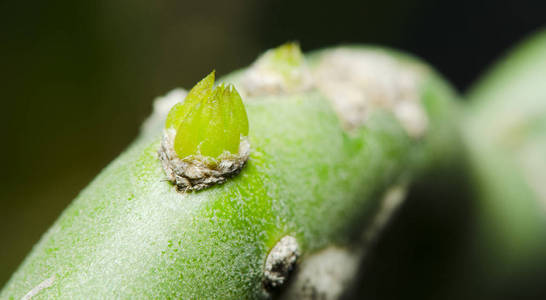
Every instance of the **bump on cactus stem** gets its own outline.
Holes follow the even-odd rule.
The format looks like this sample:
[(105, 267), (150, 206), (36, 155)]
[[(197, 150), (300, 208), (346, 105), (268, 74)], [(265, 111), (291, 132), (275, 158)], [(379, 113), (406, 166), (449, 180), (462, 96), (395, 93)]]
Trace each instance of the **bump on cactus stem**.
[(284, 76), (287, 80), (293, 79), (292, 77), (295, 75), (293, 71), (298, 68), (302, 67), (305, 63), (304, 57), (299, 44), (295, 42), (284, 44), (273, 50), (268, 52), (261, 58), (264, 63), (268, 64), (271, 69), (275, 69)]
[(257, 96), (262, 95), (279, 94), (306, 91), (312, 87), (312, 78), (305, 58), (298, 43), (290, 42), (269, 50), (262, 55), (257, 60), (246, 72), (242, 82), (245, 94)]
[(266, 259), (264, 270), (263, 286), (268, 291), (274, 291), (285, 285), (294, 269), (300, 254), (300, 247), (295, 237), (288, 235), (280, 239), (271, 250)]
[(236, 174), (240, 171), (249, 155), (249, 145), (246, 137), (249, 129), (247, 115), (241, 97), (233, 85), (222, 83), (214, 88), (215, 72), (213, 71), (194, 86), (190, 91), (183, 102), (175, 104), (170, 111), (166, 119), (164, 135), (159, 155), (169, 180), (177, 185), (178, 189), (182, 191), (202, 189), (213, 184), (224, 182), (227, 178)]
[(325, 54), (321, 59), (316, 67), (311, 71), (316, 87), (330, 99), (345, 128), (349, 130), (358, 128), (366, 123), (373, 112), (379, 110), (386, 110), (392, 112), (406, 131), (409, 136), (416, 139), (423, 137), (427, 131), (429, 121), (420, 101), (420, 90), (423, 75), (427, 72), (423, 66), (399, 60), (381, 51), (370, 49), (364, 51), (344, 48), (340, 48)]

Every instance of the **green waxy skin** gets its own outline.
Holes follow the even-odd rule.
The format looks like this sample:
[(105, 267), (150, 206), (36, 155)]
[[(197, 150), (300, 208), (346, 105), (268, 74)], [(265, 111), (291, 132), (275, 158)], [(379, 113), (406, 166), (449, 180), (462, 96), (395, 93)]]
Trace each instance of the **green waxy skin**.
[[(193, 193), (180, 193), (167, 181), (156, 153), (161, 141), (163, 123), (148, 124), (148, 129), (119, 157), (100, 173), (97, 177), (71, 204), (38, 243), (1, 292), (0, 299), (19, 299), (43, 281), (54, 276), (52, 285), (37, 293), (36, 299), (59, 298), (123, 298), (252, 299), (266, 296), (262, 288), (263, 266), (269, 250), (285, 235), (293, 235), (299, 243), (303, 259), (310, 253), (329, 245), (349, 243), (359, 227), (367, 223), (379, 204), (380, 194), (389, 186), (416, 176), (422, 168), (434, 164), (438, 157), (447, 157), (454, 146), (444, 136), (453, 136), (449, 126), (443, 125), (453, 121), (453, 91), (435, 73), (418, 61), (391, 51), (375, 49), (387, 53), (409, 65), (422, 68), (421, 101), (429, 118), (429, 129), (425, 138), (417, 140), (410, 138), (395, 118), (389, 112), (377, 111), (367, 120), (366, 125), (351, 132), (345, 132), (328, 99), (316, 90), (244, 99), (248, 117), (251, 155), (240, 174), (224, 183)], [(239, 83), (240, 73), (227, 77), (236, 87)], [(310, 61), (319, 61), (321, 56), (331, 50), (324, 50), (314, 55)]]

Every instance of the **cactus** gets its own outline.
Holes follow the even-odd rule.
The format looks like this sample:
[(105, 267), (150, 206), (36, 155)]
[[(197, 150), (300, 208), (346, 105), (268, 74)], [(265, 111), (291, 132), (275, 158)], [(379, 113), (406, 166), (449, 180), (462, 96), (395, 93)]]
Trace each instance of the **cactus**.
[[(456, 159), (459, 147), (456, 126), (459, 111), (452, 88), (427, 65), (408, 55), (381, 48), (357, 46), (331, 48), (303, 56), (295, 43), (265, 53), (249, 68), (232, 73), (218, 81), (233, 85), (238, 93), (224, 85), (212, 89), (213, 76), (206, 77), (188, 93), (178, 90), (156, 101), (154, 112), (143, 126), (141, 134), (128, 149), (107, 167), (78, 196), (40, 240), (1, 292), (0, 298), (125, 298), (250, 299), (271, 297), (283, 289), (296, 265), (303, 264), (324, 249), (352, 247), (364, 232), (375, 229), (373, 220), (382, 212), (384, 195), (394, 190), (401, 191), (422, 173)], [(195, 181), (181, 188), (171, 161), (198, 154), (213, 159), (212, 166), (221, 165), (221, 152), (238, 153), (237, 143), (248, 132), (248, 154), (236, 171), (211, 184)], [(187, 116), (198, 113), (196, 107), (214, 110), (213, 102), (229, 100), (223, 113), (236, 115), (230, 126), (211, 125), (221, 110), (208, 114), (201, 112), (200, 121)], [(166, 131), (176, 130), (173, 146), (164, 142)], [(249, 131), (245, 126), (244, 110), (237, 103), (239, 92), (248, 118)], [(213, 176), (207, 173), (200, 178)]]
[[(546, 270), (546, 169), (546, 87), (544, 83), (546, 76), (546, 30), (532, 36), (516, 47), (484, 76), (469, 92), (467, 96), (470, 102), (465, 111), (462, 129), (471, 169), (472, 182), (476, 191), (476, 230), (472, 232), (471, 255), (473, 256), (474, 274), (466, 275), (479, 277), (484, 286), (499, 287), (511, 286), (518, 292), (530, 289), (514, 285), (518, 284), (534, 288), (541, 286)], [(539, 281), (537, 285), (532, 286), (534, 281)]]

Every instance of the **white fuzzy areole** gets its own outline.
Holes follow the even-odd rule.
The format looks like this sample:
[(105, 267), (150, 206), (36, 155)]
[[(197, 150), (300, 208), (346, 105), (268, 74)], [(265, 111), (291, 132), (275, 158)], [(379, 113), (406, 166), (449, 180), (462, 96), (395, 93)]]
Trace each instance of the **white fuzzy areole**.
[(337, 49), (324, 55), (317, 66), (313, 71), (315, 86), (331, 100), (336, 111), (343, 122), (344, 127), (349, 130), (364, 125), (371, 112), (377, 109), (384, 109), (392, 112), (410, 136), (414, 138), (419, 138), (425, 134), (428, 124), (428, 119), (420, 103), (419, 84), (420, 75), (417, 68), (409, 66), (384, 53), (372, 50)]
[(194, 156), (189, 159), (184, 159), (179, 158), (174, 149), (174, 139), (177, 132), (173, 129), (166, 129), (158, 153), (159, 158), (169, 181), (176, 185), (178, 191), (183, 192), (200, 190), (216, 184), (224, 183), (227, 179), (238, 174), (244, 166), (250, 155), (250, 145), (246, 137), (242, 137), (237, 154), (232, 154), (228, 152), (224, 152), (218, 159), (217, 165), (210, 165), (205, 163), (206, 159), (200, 156)]
[(292, 236), (285, 236), (280, 240), (279, 240), (269, 253), (266, 260), (264, 268), (264, 274), (263, 285), (266, 290), (274, 290), (283, 286), (287, 281), (295, 266), (300, 255), (300, 250), (296, 239)]
[(347, 290), (348, 286), (352, 283), (356, 274), (360, 263), (359, 256), (349, 249), (334, 246), (330, 246), (308, 257), (302, 262), (295, 279), (288, 288), (282, 299), (287, 300), (310, 300), (314, 299), (335, 300), (339, 300)]

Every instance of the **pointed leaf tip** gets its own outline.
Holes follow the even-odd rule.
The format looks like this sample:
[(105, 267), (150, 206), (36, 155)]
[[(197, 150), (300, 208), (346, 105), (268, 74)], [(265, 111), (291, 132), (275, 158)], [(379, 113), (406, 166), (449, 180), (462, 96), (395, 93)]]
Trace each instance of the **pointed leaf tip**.
[(165, 128), (178, 128), (186, 116), (198, 102), (209, 97), (212, 92), (215, 79), (215, 70), (214, 70), (197, 83), (189, 92), (183, 102), (177, 103), (172, 107), (166, 119)]
[(213, 71), (193, 87), (183, 103), (179, 103), (172, 108), (167, 119), (166, 128), (172, 128), (176, 129), (174, 144), (174, 150), (180, 158), (184, 158), (195, 155), (199, 155), (216, 159), (226, 151), (234, 155), (238, 153), (241, 136), (248, 136), (248, 118), (241, 97), (233, 85), (221, 83), (213, 89), (215, 72)]

